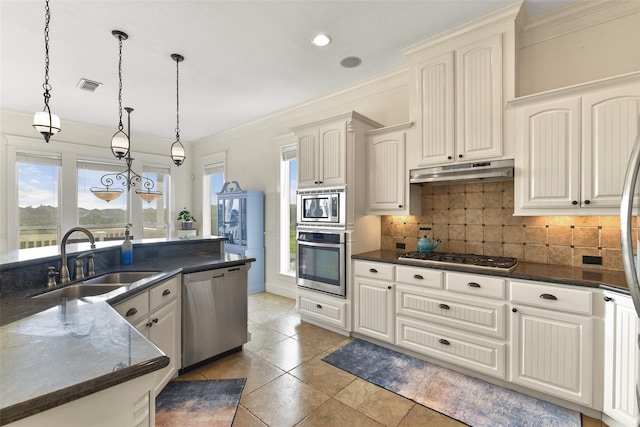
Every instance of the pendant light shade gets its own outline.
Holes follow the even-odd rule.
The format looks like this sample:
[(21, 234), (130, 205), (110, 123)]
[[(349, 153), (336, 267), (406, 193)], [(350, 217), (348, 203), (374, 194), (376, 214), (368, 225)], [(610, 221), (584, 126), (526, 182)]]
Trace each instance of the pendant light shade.
[(111, 148), (113, 155), (119, 159), (121, 159), (126, 156), (129, 151), (130, 142), (128, 137), (126, 133), (125, 134), (122, 130), (118, 130), (113, 136), (111, 140)]
[(178, 167), (184, 163), (185, 157), (185, 152), (184, 147), (180, 141), (179, 114), (179, 63), (185, 60), (182, 55), (173, 53), (175, 54), (171, 54), (171, 58), (176, 62), (176, 141), (172, 144), (171, 149), (171, 157), (174, 163)]
[(49, 142), (50, 138), (61, 130), (60, 124), (60, 120), (58, 116), (50, 113), (48, 105), (45, 105), (46, 111), (36, 112), (34, 116), (33, 126), (38, 132), (42, 134), (46, 142)]
[(178, 141), (177, 141), (172, 144), (171, 149), (171, 157), (174, 163), (178, 166), (182, 165), (184, 163), (185, 155), (185, 151), (183, 145)]
[(44, 30), (45, 40), (45, 78), (42, 86), (44, 90), (43, 96), (44, 98), (44, 107), (43, 111), (35, 113), (34, 117), (33, 126), (38, 132), (42, 134), (47, 144), (50, 140), (50, 138), (61, 130), (60, 121), (59, 117), (50, 111), (49, 102), (51, 96), (50, 91), (53, 89), (49, 83), (49, 66), (50, 62), (49, 57), (49, 35), (50, 13), (49, 0), (46, 0), (45, 7), (45, 26)]

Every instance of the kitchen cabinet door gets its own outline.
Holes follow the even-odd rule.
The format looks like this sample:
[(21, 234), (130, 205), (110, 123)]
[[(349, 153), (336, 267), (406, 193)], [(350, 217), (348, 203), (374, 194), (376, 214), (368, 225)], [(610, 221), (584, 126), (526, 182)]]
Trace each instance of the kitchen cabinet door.
[(180, 351), (180, 323), (178, 306), (178, 302), (175, 298), (174, 300), (155, 312), (149, 318), (147, 333), (150, 340), (170, 358), (170, 362), (168, 366), (158, 371), (155, 392), (156, 397), (171, 379), (175, 376), (181, 365), (180, 360), (181, 356)]
[(411, 65), (411, 74), (415, 87), (413, 96), (417, 98), (414, 102), (416, 125), (417, 166), (450, 163), (454, 162), (455, 148), (455, 137), (454, 56), (452, 51), (447, 53), (419, 61)]
[(466, 161), (489, 158), (499, 158), (502, 154), (502, 117), (503, 113), (502, 68), (502, 35), (498, 34), (492, 37), (462, 47), (456, 50), (455, 62), (456, 66), (456, 150), (454, 154), (458, 161)]
[[(637, 426), (640, 422), (640, 415), (636, 401), (635, 382), (640, 365), (638, 349), (636, 344), (640, 327), (637, 315), (630, 297), (608, 292), (605, 298), (607, 302), (606, 307), (605, 332), (605, 368), (604, 379), (605, 383), (603, 413), (623, 426)], [(616, 425), (609, 420), (604, 419), (608, 425)]]
[(511, 381), (517, 384), (588, 406), (592, 405), (593, 335), (593, 319), (589, 317), (517, 305), (512, 309), (512, 338)]
[(322, 186), (326, 187), (344, 185), (346, 181), (346, 120), (338, 120), (326, 123), (296, 131), (298, 143), (298, 188), (306, 188)]
[(393, 344), (394, 340), (395, 311), (394, 302), (394, 285), (390, 283), (372, 280), (356, 276), (355, 279), (354, 331), (375, 338), (379, 340)]
[(635, 140), (639, 133), (638, 122), (640, 115), (640, 84), (634, 84), (586, 94), (582, 98), (582, 202), (592, 207), (610, 207), (619, 208), (627, 165)]
[(563, 99), (540, 102), (521, 108), (517, 113), (516, 123), (517, 135), (521, 139), (516, 141), (516, 145), (521, 147), (521, 155), (516, 156), (516, 171), (520, 174), (515, 185), (515, 210), (526, 208), (564, 209), (580, 207), (580, 98), (565, 98)]
[(367, 213), (377, 215), (409, 215), (421, 213), (421, 202), (420, 197), (421, 187), (417, 186), (411, 187), (409, 183), (408, 170), (405, 166), (406, 162), (406, 146), (408, 129), (411, 123), (378, 129), (367, 132)]

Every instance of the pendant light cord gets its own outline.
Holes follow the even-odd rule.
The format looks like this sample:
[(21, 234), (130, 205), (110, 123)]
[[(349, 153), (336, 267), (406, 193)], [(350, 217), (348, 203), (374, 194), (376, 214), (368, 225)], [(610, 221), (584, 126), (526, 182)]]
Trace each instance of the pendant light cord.
[(119, 44), (119, 64), (118, 68), (119, 88), (118, 100), (119, 104), (119, 121), (118, 130), (121, 131), (123, 130), (122, 117), (122, 45), (123, 47), (122, 40), (122, 36), (118, 36)]
[(47, 0), (45, 7), (45, 23), (44, 36), (45, 42), (45, 77), (43, 85), (44, 93), (44, 99), (45, 109), (49, 112), (49, 107), (48, 103), (51, 96), (49, 92), (53, 89), (52, 88), (49, 83), (49, 68), (50, 64), (49, 53), (49, 35), (50, 13), (49, 0)]
[(179, 64), (180, 60), (176, 60), (176, 139), (179, 143), (180, 139), (179, 116)]

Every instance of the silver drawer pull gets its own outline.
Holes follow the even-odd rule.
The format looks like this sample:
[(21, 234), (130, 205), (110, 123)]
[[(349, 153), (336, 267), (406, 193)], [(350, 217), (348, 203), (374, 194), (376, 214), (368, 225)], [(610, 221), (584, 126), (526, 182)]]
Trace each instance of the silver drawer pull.
[(438, 343), (445, 345), (450, 345), (450, 342), (448, 340), (444, 339), (439, 339)]
[(415, 279), (422, 280), (425, 278), (422, 275), (416, 274), (412, 277)]
[(132, 316), (136, 314), (137, 314), (138, 311), (135, 307), (130, 309), (126, 312), (126, 317)]
[(371, 268), (369, 270), (370, 273), (376, 273), (379, 271), (375, 270), (377, 269)]
[(438, 307), (442, 309), (446, 309), (447, 310), (451, 308), (448, 305), (444, 304), (439, 304)]
[(480, 288), (481, 286), (481, 285), (475, 282), (470, 282), (466, 285), (469, 287), (476, 288)]
[(556, 299), (558, 298), (551, 294), (543, 293), (545, 294), (541, 294), (540, 297), (541, 299), (552, 300), (558, 300)]

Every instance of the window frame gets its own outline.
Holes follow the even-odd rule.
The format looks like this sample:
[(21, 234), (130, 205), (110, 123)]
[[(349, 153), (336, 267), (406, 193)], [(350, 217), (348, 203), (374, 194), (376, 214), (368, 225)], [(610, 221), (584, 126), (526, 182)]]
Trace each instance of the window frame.
[(202, 189), (203, 187), (202, 199), (203, 203), (202, 207), (202, 236), (209, 236), (217, 234), (217, 226), (215, 230), (211, 230), (211, 219), (212, 213), (211, 208), (212, 204), (210, 178), (213, 174), (222, 174), (222, 181), (225, 182), (226, 170), (226, 152), (220, 152), (205, 156), (202, 160)]
[(290, 172), (291, 168), (291, 160), (298, 160), (297, 149), (297, 143), (295, 138), (292, 134), (290, 137), (284, 139), (285, 144), (280, 146), (279, 153), (280, 176), (279, 181), (279, 206), (280, 212), (279, 219), (280, 223), (279, 232), (279, 273), (285, 275), (295, 277), (296, 273), (296, 266), (291, 264), (291, 229), (290, 204), (291, 188), (290, 186), (291, 176)]

